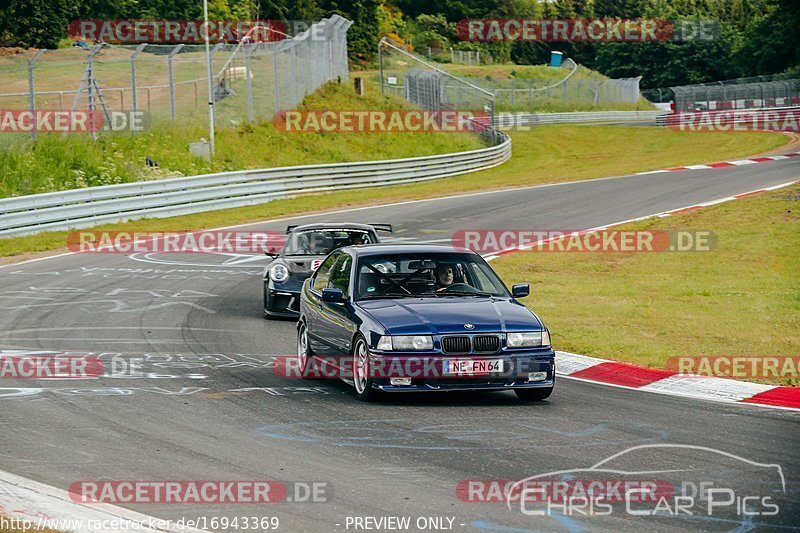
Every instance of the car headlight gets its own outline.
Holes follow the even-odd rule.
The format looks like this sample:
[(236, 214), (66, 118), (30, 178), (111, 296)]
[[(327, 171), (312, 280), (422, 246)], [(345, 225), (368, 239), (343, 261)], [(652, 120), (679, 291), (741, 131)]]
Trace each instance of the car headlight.
[(433, 341), (432, 336), (382, 336), (378, 342), (376, 348), (380, 350), (412, 351), (425, 350), (431, 350), (433, 347)]
[(521, 332), (509, 333), (507, 336), (507, 348), (531, 347), (549, 345), (549, 335), (547, 331), (543, 331), (539, 332)]
[(282, 282), (289, 278), (289, 272), (285, 265), (279, 263), (270, 268), (270, 275), (271, 279), (278, 282)]

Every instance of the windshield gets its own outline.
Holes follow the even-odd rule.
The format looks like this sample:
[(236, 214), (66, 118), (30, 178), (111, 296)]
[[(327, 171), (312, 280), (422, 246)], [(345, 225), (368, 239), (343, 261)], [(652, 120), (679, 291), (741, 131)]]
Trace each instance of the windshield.
[(326, 255), (338, 248), (351, 245), (375, 243), (368, 231), (349, 229), (320, 229), (306, 231), (294, 232), (289, 238), (284, 249), (284, 255)]
[(458, 297), (493, 296), (506, 298), (510, 296), (501, 280), (481, 257), (473, 254), (444, 252), (442, 253), (377, 255), (363, 257), (359, 259), (356, 293), (359, 300), (365, 299), (403, 297)]

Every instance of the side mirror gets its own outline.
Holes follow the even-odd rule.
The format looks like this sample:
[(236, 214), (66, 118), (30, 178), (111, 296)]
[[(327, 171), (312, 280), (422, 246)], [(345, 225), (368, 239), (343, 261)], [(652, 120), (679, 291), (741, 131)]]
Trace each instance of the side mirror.
[(530, 292), (530, 284), (516, 284), (512, 286), (512, 296), (515, 298), (521, 298), (529, 296)]
[(345, 301), (345, 298), (342, 290), (334, 288), (326, 288), (322, 290), (322, 299), (324, 302), (335, 303), (341, 303)]
[(264, 252), (264, 255), (268, 257), (274, 258), (279, 256), (280, 254), (273, 250), (268, 250)]

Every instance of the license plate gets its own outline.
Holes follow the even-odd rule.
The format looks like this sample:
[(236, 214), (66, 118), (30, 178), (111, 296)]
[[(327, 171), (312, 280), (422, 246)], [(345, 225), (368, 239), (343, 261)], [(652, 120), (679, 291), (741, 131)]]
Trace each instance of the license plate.
[(488, 360), (478, 360), (460, 359), (458, 360), (445, 360), (443, 370), (444, 374), (451, 375), (467, 375), (471, 376), (478, 375), (485, 375), (504, 371), (504, 360), (500, 359)]

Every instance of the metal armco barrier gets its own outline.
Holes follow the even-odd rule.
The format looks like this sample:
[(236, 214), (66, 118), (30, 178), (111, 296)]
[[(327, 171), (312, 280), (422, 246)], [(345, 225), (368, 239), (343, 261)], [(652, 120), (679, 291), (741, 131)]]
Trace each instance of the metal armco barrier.
[(511, 140), (505, 134), (498, 134), (499, 144), (487, 148), (457, 153), (392, 160), (285, 167), (230, 172), (89, 188), (9, 198), (0, 200), (0, 237), (7, 237), (34, 234), (42, 231), (89, 227), (101, 223), (110, 223), (143, 218), (162, 218), (262, 203), (272, 200), (301, 194), (408, 183), (444, 178), (491, 168), (508, 160), (511, 155)]
[(495, 120), (495, 125), (499, 127), (528, 126), (533, 126), (541, 124), (582, 123), (628, 123), (655, 122), (657, 117), (665, 112), (661, 110), (646, 111), (610, 111), (588, 112), (543, 113), (535, 114), (499, 113)]

